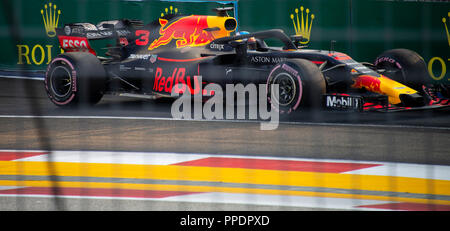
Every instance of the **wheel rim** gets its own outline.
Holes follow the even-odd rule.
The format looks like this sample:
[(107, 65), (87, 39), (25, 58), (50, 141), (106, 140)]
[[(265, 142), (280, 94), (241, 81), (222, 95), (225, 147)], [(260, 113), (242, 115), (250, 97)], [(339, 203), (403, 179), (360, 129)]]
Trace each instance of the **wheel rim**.
[(71, 92), (72, 86), (72, 77), (70, 72), (66, 67), (62, 66), (58, 66), (53, 69), (53, 70), (50, 76), (50, 83), (52, 92), (57, 96), (61, 98), (68, 96)]
[(296, 96), (296, 92), (297, 88), (295, 84), (295, 81), (293, 77), (287, 73), (282, 73), (278, 74), (274, 79), (273, 84), (278, 84), (279, 88), (279, 96), (277, 100), (280, 106), (285, 106), (291, 104), (294, 100)]

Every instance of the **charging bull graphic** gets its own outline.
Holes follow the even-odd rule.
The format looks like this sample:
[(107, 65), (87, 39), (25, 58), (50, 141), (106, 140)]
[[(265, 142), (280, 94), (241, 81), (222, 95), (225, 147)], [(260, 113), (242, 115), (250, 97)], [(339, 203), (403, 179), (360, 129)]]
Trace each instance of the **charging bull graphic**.
[(351, 86), (354, 88), (365, 88), (372, 92), (382, 93), (381, 92), (381, 78), (379, 77), (370, 76), (366, 75), (362, 75), (357, 78), (356, 77), (354, 84)]
[(207, 16), (186, 16), (188, 17), (183, 17), (172, 23), (168, 25), (168, 20), (164, 19), (158, 19), (161, 27), (159, 32), (161, 36), (157, 39), (150, 45), (148, 49), (152, 50), (161, 46), (169, 44), (172, 40), (176, 39), (176, 47), (181, 48), (189, 46), (202, 46), (207, 44), (214, 40), (214, 37), (211, 32), (203, 30), (208, 28)]

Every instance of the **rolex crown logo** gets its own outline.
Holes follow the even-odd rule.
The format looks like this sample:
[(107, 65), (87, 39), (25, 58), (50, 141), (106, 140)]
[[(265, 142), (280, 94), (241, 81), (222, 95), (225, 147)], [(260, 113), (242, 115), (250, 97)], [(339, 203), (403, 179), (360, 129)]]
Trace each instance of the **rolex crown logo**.
[(45, 28), (47, 36), (52, 37), (54, 37), (56, 34), (55, 28), (57, 28), (60, 14), (61, 14), (61, 10), (57, 10), (57, 6), (51, 3), (47, 4), (44, 5), (44, 9), (41, 9), (41, 13)]
[(166, 15), (172, 14), (176, 14), (178, 13), (178, 9), (173, 7), (173, 6), (168, 7), (170, 8), (165, 8), (165, 14), (163, 13), (161, 13), (161, 18), (165, 16)]
[[(306, 41), (301, 41), (300, 44), (305, 44), (309, 43), (310, 39), (311, 30), (313, 21), (315, 17), (316, 16), (313, 14), (309, 15), (310, 11), (311, 10), (307, 9), (305, 10), (303, 6), (301, 6), (300, 9), (300, 17), (299, 14), (299, 10), (297, 7), (295, 10), (295, 15), (291, 13), (290, 17), (293, 23), (296, 35), (298, 35), (302, 36), (305, 40)], [(304, 10), (305, 12), (306, 10), (306, 15), (304, 15)]]
[[(449, 46), (450, 48), (450, 36), (447, 24), (447, 20), (444, 16), (444, 18), (442, 18), (442, 22), (444, 23), (445, 28), (448, 41)], [(450, 21), (450, 12), (448, 12), (448, 18)]]

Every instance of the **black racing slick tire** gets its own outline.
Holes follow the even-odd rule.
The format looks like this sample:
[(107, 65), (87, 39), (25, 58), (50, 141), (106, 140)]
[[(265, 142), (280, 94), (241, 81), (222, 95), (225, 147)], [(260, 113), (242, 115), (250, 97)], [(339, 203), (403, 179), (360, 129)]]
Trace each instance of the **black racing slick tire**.
[[(322, 96), (326, 91), (326, 85), (324, 77), (317, 66), (308, 60), (298, 59), (293, 59), (281, 63), (275, 66), (270, 73), (267, 80), (267, 88), (269, 104), (275, 109), (278, 107), (280, 114), (288, 114), (300, 108), (316, 109), (319, 108), (322, 101)], [(276, 85), (278, 85), (278, 97), (273, 93)]]
[(376, 58), (374, 65), (380, 70), (384, 70), (382, 74), (396, 81), (406, 85), (416, 90), (420, 91), (423, 85), (428, 84), (430, 80), (426, 64), (424, 60), (420, 55), (413, 51), (406, 49), (393, 49), (384, 52)]
[(59, 55), (53, 59), (47, 69), (45, 77), (45, 86), (48, 97), (56, 106), (69, 106), (92, 105), (98, 103), (101, 99), (105, 90), (106, 76), (104, 68), (96, 56), (86, 52), (72, 52)]

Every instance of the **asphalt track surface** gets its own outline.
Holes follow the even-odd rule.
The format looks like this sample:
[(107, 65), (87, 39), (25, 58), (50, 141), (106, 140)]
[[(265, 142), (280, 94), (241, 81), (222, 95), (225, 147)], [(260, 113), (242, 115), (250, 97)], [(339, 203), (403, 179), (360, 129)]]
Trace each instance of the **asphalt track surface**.
[[(139, 100), (114, 96), (105, 96), (99, 104), (93, 107), (73, 109), (58, 108), (49, 101), (44, 91), (43, 81), (0, 78), (0, 149), (7, 150), (85, 150), (141, 152), (199, 153), (250, 156), (287, 157), (325, 159), (373, 161), (438, 165), (450, 165), (450, 113), (449, 109), (429, 111), (418, 111), (391, 113), (354, 113), (342, 112), (298, 113), (287, 118), (283, 118), (277, 130), (270, 131), (260, 131), (260, 121), (253, 120), (224, 121), (207, 121), (171, 120), (171, 104), (166, 102)], [(241, 205), (206, 203), (159, 202), (117, 201), (107, 204), (91, 199), (88, 208), (94, 210), (263, 210), (312, 210), (316, 208), (272, 206)], [(1, 198), (2, 210), (55, 210), (53, 198)], [(66, 205), (72, 210), (87, 209), (82, 199), (67, 199)]]

